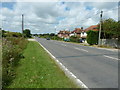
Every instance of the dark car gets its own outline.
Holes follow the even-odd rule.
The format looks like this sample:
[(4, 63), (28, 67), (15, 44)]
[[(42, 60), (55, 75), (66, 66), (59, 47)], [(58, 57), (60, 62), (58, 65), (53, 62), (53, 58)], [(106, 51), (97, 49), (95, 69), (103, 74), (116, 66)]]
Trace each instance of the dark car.
[(50, 40), (50, 38), (46, 38), (46, 40)]

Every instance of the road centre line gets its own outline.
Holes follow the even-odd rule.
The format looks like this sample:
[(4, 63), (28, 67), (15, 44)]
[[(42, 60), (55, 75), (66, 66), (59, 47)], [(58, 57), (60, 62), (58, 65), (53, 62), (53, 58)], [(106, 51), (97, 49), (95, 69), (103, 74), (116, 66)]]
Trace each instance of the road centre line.
[(65, 44), (61, 44), (63, 46), (67, 46)]
[(98, 49), (111, 51), (115, 52), (119, 51), (117, 49), (113, 49), (101, 48), (96, 48)]
[(118, 60), (120, 59), (112, 57), (105, 55), (102, 56), (109, 58), (116, 60)]
[(89, 52), (87, 50), (78, 48), (76, 47), (74, 47), (75, 49), (80, 50), (87, 52)]
[(80, 49), (83, 51), (88, 52), (88, 51), (84, 49)]

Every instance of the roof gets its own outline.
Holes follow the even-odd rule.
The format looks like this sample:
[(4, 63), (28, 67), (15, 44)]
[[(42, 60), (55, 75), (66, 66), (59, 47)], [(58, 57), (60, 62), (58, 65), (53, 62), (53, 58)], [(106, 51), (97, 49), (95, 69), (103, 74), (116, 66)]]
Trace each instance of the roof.
[(81, 33), (83, 31), (79, 28), (75, 28), (75, 30), (70, 33)]
[(70, 34), (70, 32), (68, 31), (63, 30), (65, 31), (61, 31), (57, 34)]
[(98, 25), (93, 25), (89, 27), (84, 30), (86, 32), (90, 30), (96, 31), (100, 31), (98, 29)]

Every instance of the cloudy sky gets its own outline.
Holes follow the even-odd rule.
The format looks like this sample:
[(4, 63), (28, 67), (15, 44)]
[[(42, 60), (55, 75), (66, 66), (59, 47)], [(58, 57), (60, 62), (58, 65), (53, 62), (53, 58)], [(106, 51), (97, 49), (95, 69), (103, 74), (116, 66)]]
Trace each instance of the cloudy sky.
[[(83, 27), (84, 29), (90, 26), (91, 25), (95, 25), (99, 23), (100, 17), (100, 12), (102, 9), (103, 13), (103, 19), (114, 18), (117, 22), (118, 18), (118, 3), (116, 2), (69, 2), (59, 1), (57, 2), (2, 2), (2, 4), (0, 7), (0, 17), (3, 17), (1, 18), (0, 19), (0, 23), (2, 23), (0, 27), (1, 27), (5, 30), (7, 30), (17, 32), (21, 32), (21, 15), (24, 14), (24, 28), (30, 29), (32, 33), (56, 33), (61, 30), (69, 30), (71, 31), (75, 29), (73, 28), (78, 28)], [(56, 31), (55, 29), (56, 27)]]

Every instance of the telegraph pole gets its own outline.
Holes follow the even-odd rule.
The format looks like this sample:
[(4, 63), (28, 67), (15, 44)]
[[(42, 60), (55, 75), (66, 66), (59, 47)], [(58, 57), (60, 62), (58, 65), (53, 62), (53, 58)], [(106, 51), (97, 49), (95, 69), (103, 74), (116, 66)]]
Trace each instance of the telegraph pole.
[(102, 45), (101, 44), (101, 30), (102, 18), (103, 11), (101, 11), (100, 18), (100, 26), (99, 33), (98, 46)]
[(56, 25), (55, 27), (55, 29), (54, 40), (55, 40), (56, 29)]
[(22, 33), (23, 35), (24, 27), (24, 14), (22, 14)]

